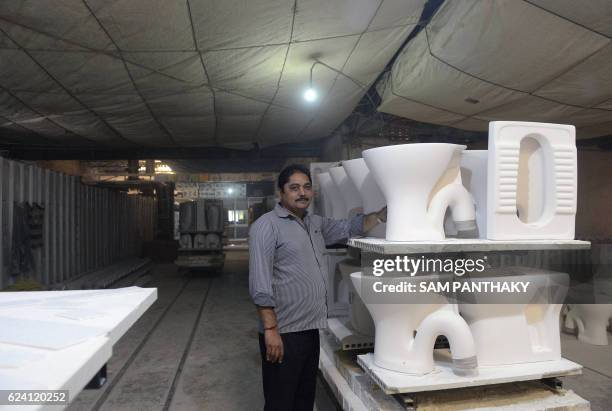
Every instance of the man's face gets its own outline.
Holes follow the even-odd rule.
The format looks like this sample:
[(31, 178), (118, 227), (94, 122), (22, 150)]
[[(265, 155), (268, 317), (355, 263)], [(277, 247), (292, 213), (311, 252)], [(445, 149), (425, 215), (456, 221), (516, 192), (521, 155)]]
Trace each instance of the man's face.
[(307, 175), (299, 172), (292, 174), (280, 193), (281, 197), (281, 204), (290, 211), (302, 211), (306, 210), (310, 203), (313, 195), (312, 185)]

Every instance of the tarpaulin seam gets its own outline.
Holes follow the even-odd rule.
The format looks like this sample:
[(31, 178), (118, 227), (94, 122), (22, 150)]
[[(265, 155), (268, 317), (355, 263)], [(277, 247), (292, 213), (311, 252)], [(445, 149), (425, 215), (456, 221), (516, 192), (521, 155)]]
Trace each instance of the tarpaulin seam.
[[(297, 0), (294, 0), (293, 10), (292, 17), (289, 40), (286, 50), (279, 76), (277, 82), (276, 89), (271, 99), (273, 103), (280, 89), (280, 84), (282, 80), (283, 75), (290, 48), (291, 48), (291, 43), (293, 36), (294, 31), (295, 19), (297, 11)], [(257, 143), (259, 135), (267, 114), (271, 106), (271, 103), (267, 105), (267, 106), (262, 115), (257, 128), (251, 139), (253, 143)]]
[(124, 59), (122, 50), (120, 49), (118, 45), (102, 23), (90, 7), (86, 0), (82, 0), (84, 5), (114, 46), (119, 54), (120, 58), (136, 92), (139, 96), (147, 109), (152, 119), (156, 122), (158, 126), (167, 136), (174, 145), (179, 145), (174, 139), (172, 135), (169, 131), (155, 115), (148, 102), (142, 94), (139, 89), (134, 79), (125, 59)]
[[(176, 81), (185, 82), (184, 80), (131, 60), (116, 55), (115, 53), (104, 50), (97, 49), (86, 46), (74, 41), (57, 36), (39, 29), (34, 28), (5, 18), (0, 15), (0, 20), (33, 32), (83, 49), (84, 50), (59, 50), (49, 49), (23, 48), (32, 51), (49, 51), (63, 53), (84, 53), (89, 52), (108, 56), (116, 60), (120, 60), (125, 61), (135, 66), (171, 79)], [(167, 52), (175, 52), (177, 51), (170, 50)], [(193, 50), (187, 50), (185, 51), (193, 52)]]
[[(610, 112), (611, 110), (593, 107), (587, 107), (560, 102), (553, 99), (547, 98), (521, 90), (510, 88), (482, 78), (460, 69), (449, 63), (437, 56), (432, 52), (429, 37), (428, 27), (425, 27), (424, 31), (428, 47), (429, 54), (435, 59), (461, 73), (491, 85), (545, 101), (568, 107), (578, 108), (584, 110), (595, 110), (603, 112)], [(489, 111), (499, 108), (512, 103), (507, 101), (497, 106), (491, 107), (476, 113), (469, 115), (459, 113), (440, 107), (425, 103), (420, 101), (397, 93), (394, 87), (393, 76), (391, 76), (391, 91), (394, 96), (452, 114), (457, 115), (463, 118), (448, 124), (454, 124), (472, 118), (483, 121), (478, 116)], [(585, 61), (589, 58), (598, 53), (601, 49), (598, 50), (578, 62), (555, 78), (565, 74), (577, 65)], [(544, 86), (554, 80), (554, 78), (545, 84), (540, 86), (536, 91)]]
[(186, 0), (187, 9), (188, 13), (193, 40), (195, 49), (198, 54), (199, 58), (201, 64), (210, 90), (212, 94), (213, 104), (213, 113), (215, 120), (213, 136), (213, 144), (218, 146), (218, 118), (216, 104), (216, 93), (214, 89), (208, 72), (201, 52), (199, 51), (199, 47), (197, 41), (194, 24), (189, 0)]
[[(0, 32), (6, 37), (19, 47), (19, 50), (29, 57), (38, 67), (41, 70), (64, 90), (68, 96), (72, 98), (85, 109), (101, 120), (105, 125), (107, 124), (105, 120), (74, 96), (69, 90), (37, 61), (31, 54), (12, 38), (0, 27)], [(27, 108), (57, 126), (77, 136), (94, 143), (99, 144), (107, 145), (107, 143), (102, 141), (92, 139), (75, 132), (51, 119), (49, 115), (41, 113), (40, 111), (36, 110), (30, 105), (18, 97), (3, 86), (0, 87), (17, 100)], [(109, 130), (116, 132), (113, 128), (109, 126)], [(121, 138), (123, 137), (119, 134), (116, 134)]]
[(528, 0), (524, 0), (522, 1), (534, 7), (538, 8), (559, 18), (574, 24), (586, 30), (606, 38), (612, 39), (612, 37), (591, 28), (575, 21), (563, 16), (544, 7), (536, 4)]
[[(0, 116), (0, 119), (18, 127), (26, 131), (35, 135), (43, 140), (47, 141), (52, 144), (57, 144), (58, 142), (48, 137), (44, 136), (36, 131), (28, 128), (23, 125), (3, 116)], [(6, 144), (11, 144), (9, 143), (3, 143)], [(1, 138), (5, 138), (7, 137), (3, 137)]]
[[(547, 101), (558, 104), (576, 108), (597, 110), (604, 111), (612, 111), (612, 110), (603, 109), (592, 107), (586, 107), (578, 105), (565, 103), (549, 98), (534, 94), (533, 93), (545, 86), (555, 79), (565, 74), (578, 65), (582, 63), (609, 45), (604, 46), (577, 62), (576, 64), (572, 65), (567, 69), (551, 80), (541, 85), (533, 91), (527, 91), (511, 88), (480, 77), (459, 68), (439, 57), (432, 52), (427, 28), (424, 29), (429, 53), (433, 58), (463, 74), (494, 86), (515, 92), (535, 97)], [(473, 116), (490, 110), (490, 108), (479, 113), (473, 114)]]
[[(338, 71), (344, 74), (345, 76), (351, 78), (346, 74), (342, 72), (344, 68), (350, 59), (355, 50), (358, 46), (364, 34), (365, 34), (377, 15), (381, 7), (385, 0), (380, 0), (378, 5), (369, 22), (365, 29), (362, 31), (342, 66)], [(341, 75), (337, 73), (332, 84), (329, 88), (325, 96), (321, 101), (319, 108), (317, 109), (315, 113), (305, 126), (304, 126), (296, 136), (295, 140), (299, 140), (305, 132), (310, 126), (314, 121), (325, 101), (335, 86), (338, 78)]]
[[(322, 37), (304, 40), (293, 40), (290, 42), (268, 43), (246, 46), (228, 47), (212, 48), (201, 50), (203, 49), (197, 49), (202, 53), (244, 50), (268, 47), (273, 47), (286, 46), (292, 44), (299, 44), (346, 38), (357, 36), (362, 32), (356, 32), (356, 33)], [(76, 53), (83, 52), (92, 52), (109, 55), (118, 58), (113, 53), (103, 50), (92, 48), (73, 41), (65, 39), (37, 29), (0, 17), (0, 20), (22, 27), (26, 29), (52, 38), (85, 49), (83, 50), (49, 49), (43, 48), (28, 48), (28, 50), (35, 51), (50, 52), (67, 53), (72, 52)], [(123, 51), (127, 53), (141, 53), (145, 54), (152, 53), (172, 53), (193, 52), (195, 49), (124, 49)], [(370, 30), (366, 30), (366, 34), (399, 28), (403, 28), (414, 25), (418, 25), (418, 22), (393, 25), (382, 27)], [(0, 46), (0, 50), (6, 49), (11, 50), (10, 48)], [(126, 59), (130, 64), (138, 65), (127, 59)], [(140, 67), (147, 68), (145, 65)]]

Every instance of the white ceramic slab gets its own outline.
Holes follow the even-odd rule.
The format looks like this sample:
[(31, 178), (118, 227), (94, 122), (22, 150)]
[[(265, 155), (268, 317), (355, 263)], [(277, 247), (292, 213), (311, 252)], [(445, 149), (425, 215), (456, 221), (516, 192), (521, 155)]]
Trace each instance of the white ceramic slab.
[(357, 362), (364, 370), (380, 387), (386, 394), (411, 393), (469, 387), (533, 380), (555, 377), (581, 374), (582, 366), (566, 359), (533, 363), (478, 368), (478, 375), (472, 376), (461, 376), (454, 374), (449, 351), (444, 349), (435, 350), (435, 368), (434, 372), (421, 376), (413, 376), (384, 369), (377, 366), (373, 363), (374, 358), (373, 354), (365, 354), (357, 356)]
[[(0, 293), (0, 336), (3, 340), (13, 342), (0, 344), (0, 356), (8, 355), (12, 360), (0, 360), (0, 389), (29, 389), (68, 390), (72, 400), (111, 357), (113, 345), (156, 300), (158, 291), (154, 288), (129, 287), (124, 289), (104, 290), (37, 292)], [(22, 406), (19, 410), (62, 409), (54, 406)], [(0, 406), (0, 410), (11, 409), (6, 406)]]
[[(16, 370), (0, 370), (0, 389), (5, 390), (69, 390), (69, 400), (72, 401), (91, 379), (110, 359), (112, 352), (112, 345), (107, 337), (98, 337), (54, 353), (54, 355), (47, 355), (40, 359)], [(63, 410), (66, 406), (34, 405), (19, 406), (19, 411), (49, 410)], [(14, 406), (0, 406), (0, 411), (16, 410)]]
[(367, 251), (380, 254), (409, 254), (455, 252), (474, 252), (507, 251), (552, 250), (570, 250), (589, 249), (591, 245), (589, 241), (573, 240), (509, 240), (499, 241), (484, 239), (449, 239), (433, 241), (413, 242), (398, 242), (375, 238), (350, 238), (347, 245)]
[(72, 307), (63, 311), (57, 312), (56, 316), (73, 320), (88, 320), (101, 318), (106, 316), (107, 314), (97, 311), (81, 309), (75, 309)]
[(52, 350), (59, 350), (85, 341), (92, 338), (106, 334), (107, 330), (101, 328), (84, 326), (75, 324), (71, 325), (48, 321), (41, 321), (32, 319), (14, 318), (0, 316), (0, 342), (7, 344), (40, 348)]
[[(34, 319), (38, 321), (46, 321), (63, 326), (93, 327), (104, 329), (113, 345), (153, 303), (157, 297), (156, 289), (135, 287), (129, 287), (122, 289), (89, 290), (81, 292), (66, 291), (40, 292), (42, 298), (37, 299), (27, 294), (22, 293), (22, 301), (27, 301), (27, 305), (19, 304), (19, 300), (13, 301), (14, 304), (2, 305), (5, 292), (0, 294), (0, 317), (10, 317), (18, 320), (29, 321)], [(44, 295), (47, 293), (54, 293), (51, 295)], [(68, 293), (63, 297), (61, 293)], [(0, 342), (2, 333), (0, 329)]]
[(0, 344), (0, 370), (7, 368), (18, 368), (27, 364), (27, 363), (40, 360), (44, 356), (42, 352), (40, 353), (32, 352), (32, 350), (26, 347), (21, 347), (5, 344)]

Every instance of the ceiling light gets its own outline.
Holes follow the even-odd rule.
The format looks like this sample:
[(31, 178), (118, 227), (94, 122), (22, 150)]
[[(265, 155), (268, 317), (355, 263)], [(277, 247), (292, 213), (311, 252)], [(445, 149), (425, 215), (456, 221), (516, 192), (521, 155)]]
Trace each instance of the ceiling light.
[(317, 98), (317, 92), (312, 88), (308, 88), (304, 93), (303, 98), (308, 102), (314, 102)]

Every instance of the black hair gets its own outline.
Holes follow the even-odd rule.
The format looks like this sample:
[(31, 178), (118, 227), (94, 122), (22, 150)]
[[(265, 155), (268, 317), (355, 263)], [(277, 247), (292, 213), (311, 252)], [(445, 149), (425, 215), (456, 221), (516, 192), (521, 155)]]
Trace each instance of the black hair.
[(292, 164), (285, 167), (279, 174), (277, 184), (280, 191), (283, 191), (283, 187), (289, 180), (292, 175), (296, 173), (302, 173), (306, 175), (311, 183), (312, 183), (310, 172), (308, 168), (300, 164)]

